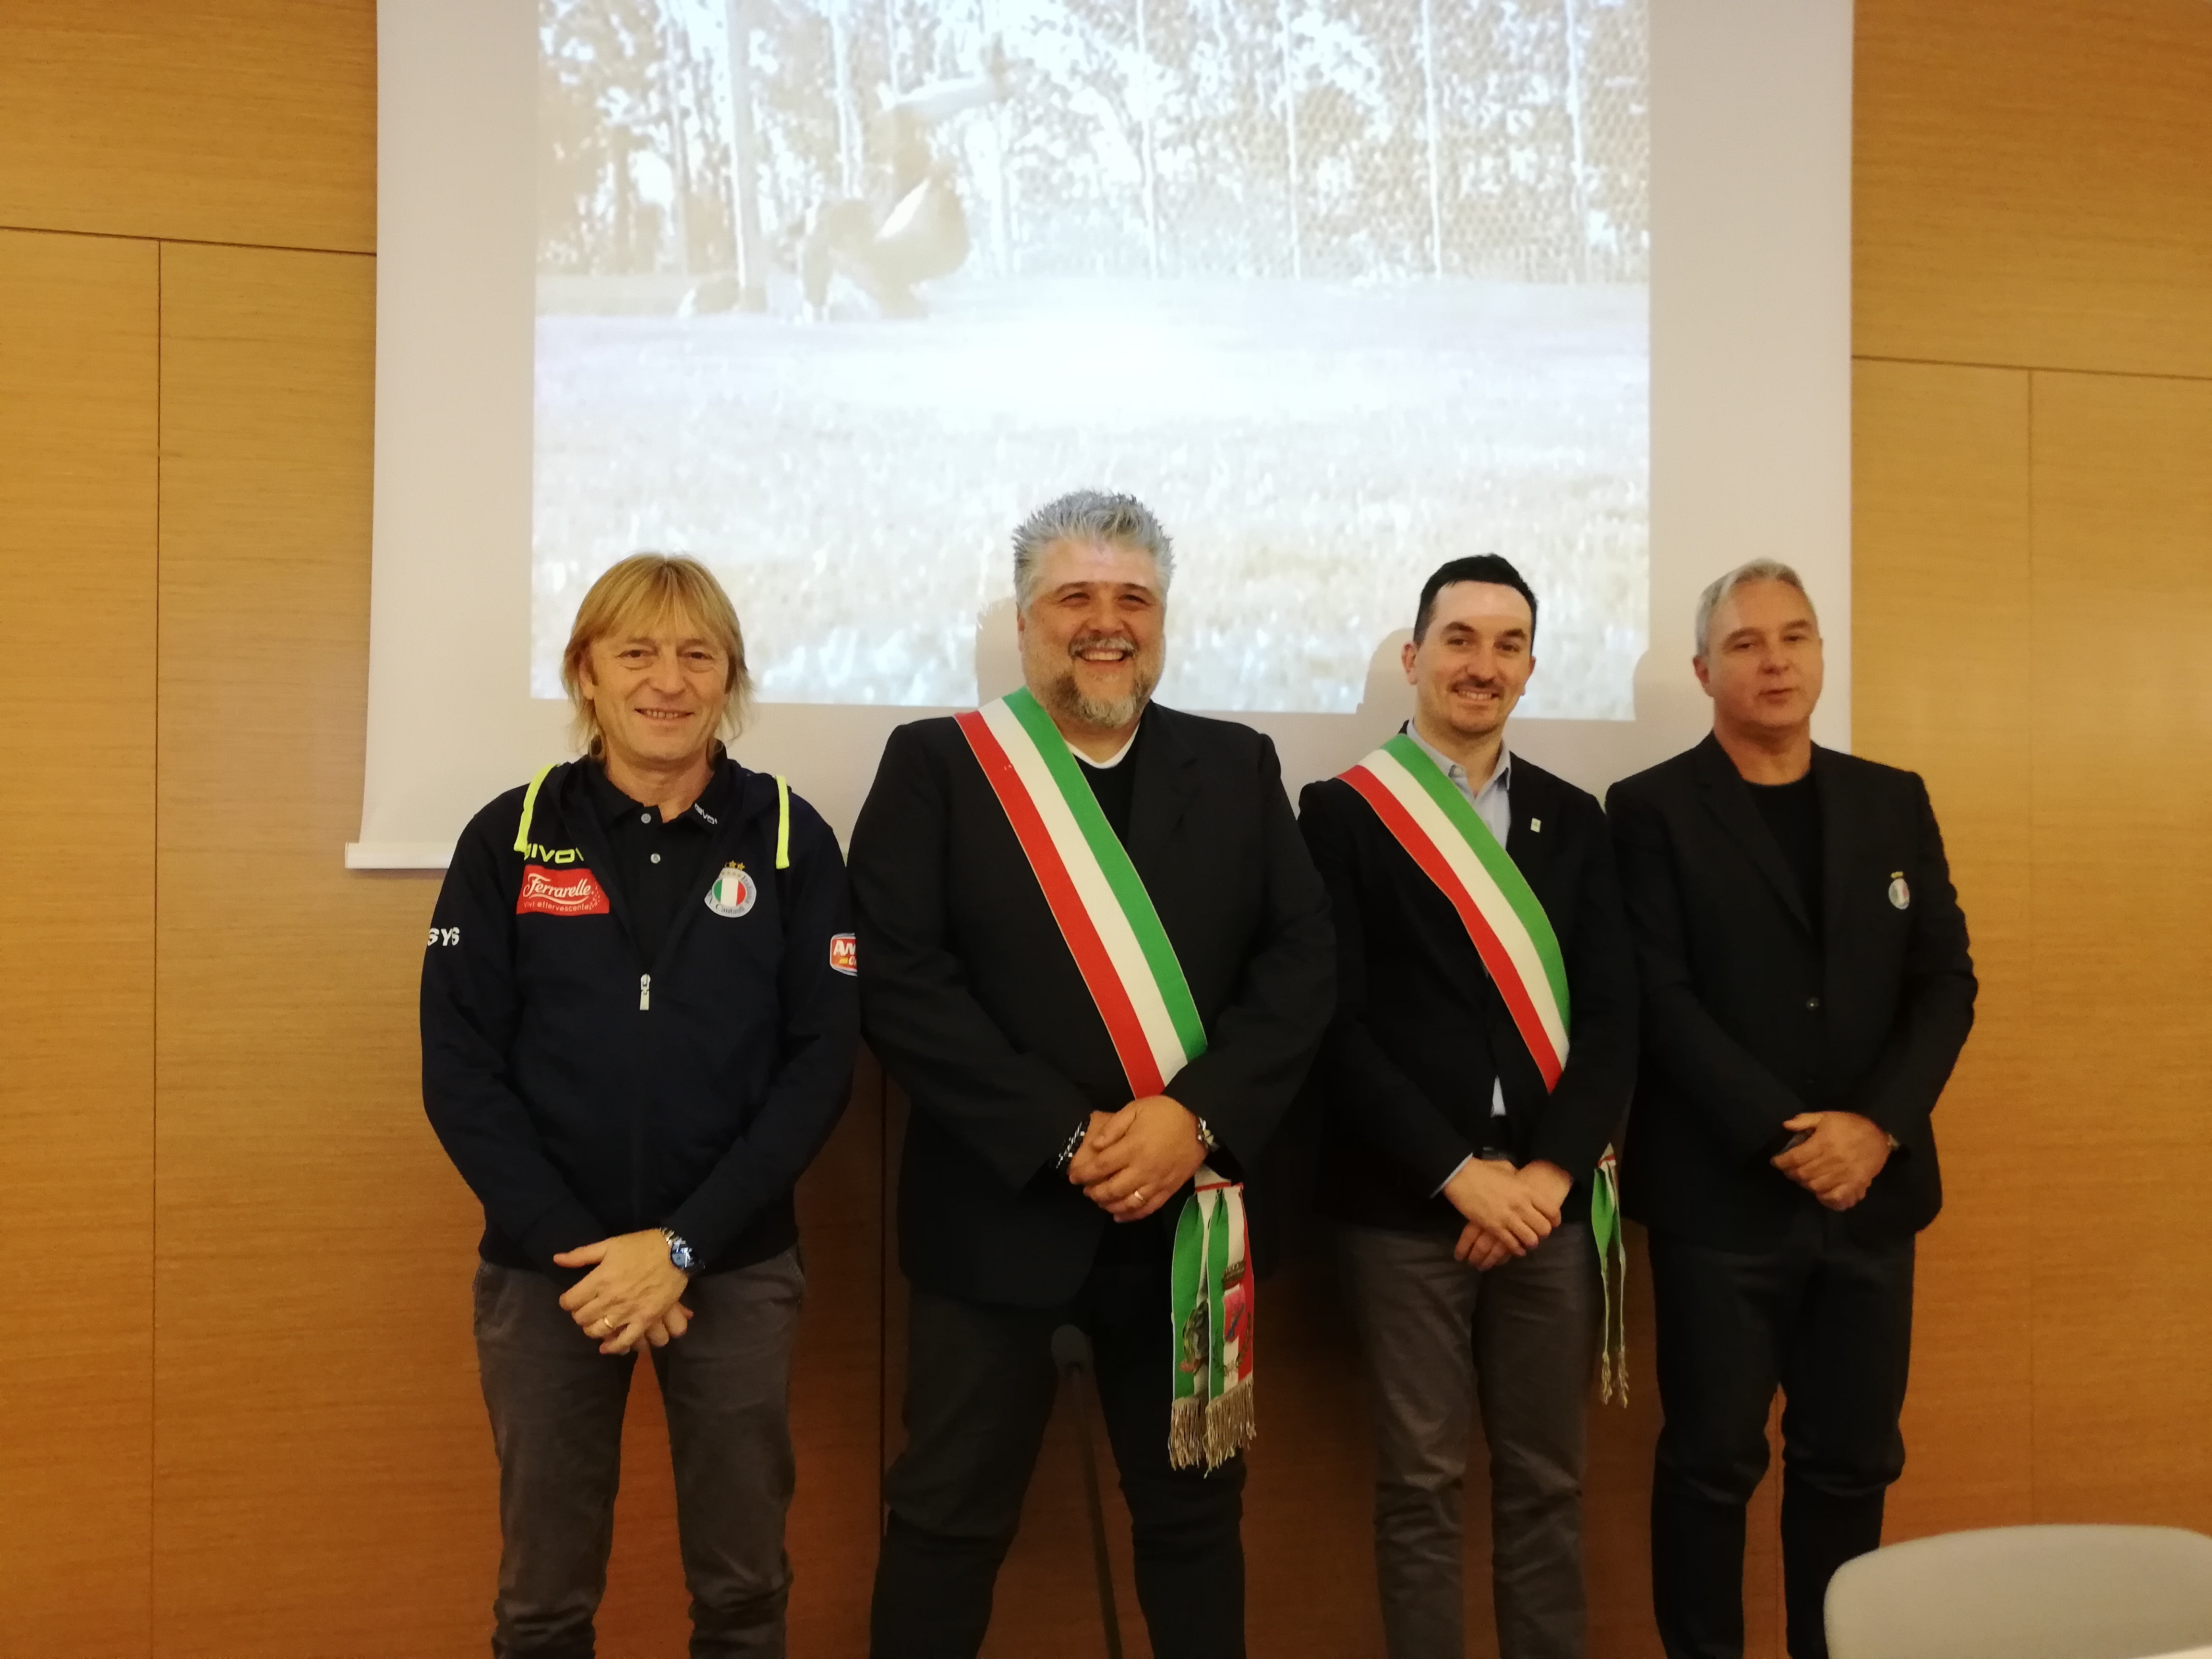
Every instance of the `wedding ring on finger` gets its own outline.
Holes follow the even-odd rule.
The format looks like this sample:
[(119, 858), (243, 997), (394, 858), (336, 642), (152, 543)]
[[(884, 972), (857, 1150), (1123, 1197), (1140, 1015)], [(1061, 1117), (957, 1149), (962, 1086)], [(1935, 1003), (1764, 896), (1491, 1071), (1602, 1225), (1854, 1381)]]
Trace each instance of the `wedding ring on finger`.
[(1129, 1200), (1133, 1206), (1141, 1206), (1145, 1200), (1145, 1193), (1143, 1188), (1137, 1188), (1132, 1194)]

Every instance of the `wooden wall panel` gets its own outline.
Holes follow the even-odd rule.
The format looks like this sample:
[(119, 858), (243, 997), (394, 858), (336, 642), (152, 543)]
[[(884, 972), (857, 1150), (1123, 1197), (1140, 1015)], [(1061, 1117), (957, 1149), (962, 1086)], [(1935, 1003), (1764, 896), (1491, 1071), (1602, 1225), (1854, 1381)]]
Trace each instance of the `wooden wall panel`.
[(799, 1478), (787, 1539), (796, 1576), (790, 1612), (790, 1641), (796, 1655), (860, 1655), (866, 1651), (868, 1598), (880, 1525), (879, 1480), (884, 1352), (884, 1188), (887, 1102), (883, 1072), (865, 1052), (856, 1072), (854, 1099), (829, 1146), (799, 1185), (798, 1200), (809, 1297), (794, 1359), (793, 1426)]
[(2060, 0), (1859, 0), (1856, 33), (1855, 349), (1862, 356), (2212, 376), (2212, 8), (2197, 0), (2114, 0), (2092, 6)]
[(1946, 1184), (1944, 1214), (1921, 1241), (1912, 1383), (1906, 1417), (1907, 1472), (1887, 1513), (1890, 1538), (2030, 1520), (2029, 1231), (2032, 1211), (2028, 1146), (2031, 924), (2029, 819), (2033, 677), (2029, 638), (2029, 380), (2026, 372), (1863, 362), (1855, 374), (1854, 738), (1858, 753), (1920, 772), (1929, 787), (1970, 927), (1979, 985), (1976, 1029), (1936, 1117)]
[(2036, 1519), (2149, 1522), (2212, 1528), (2212, 1255), (2203, 1225), (2203, 1194), (2212, 1185), (2212, 1024), (2204, 997), (2212, 971), (2212, 383), (2039, 374), (2034, 386), (2034, 814), (2033, 1231)]
[(475, 1216), (421, 1115), (413, 1003), (432, 883), (349, 876), (340, 856), (357, 816), (364, 726), (374, 263), (356, 256), (171, 246), (163, 253), (160, 917), (158, 997), (157, 1415), (155, 1515), (156, 1651), (166, 1656), (450, 1655), (483, 1626), (495, 1535), (492, 1468), (467, 1327)]
[(0, 9), (0, 225), (150, 237), (366, 251), (373, 248), (375, 226), (375, 10), (374, 0), (11, 0)]
[(8, 803), (0, 815), (0, 1252), (16, 1291), (11, 1338), (0, 1358), (0, 1549), (8, 1589), (4, 1645), (24, 1653), (143, 1651), (148, 1626), (147, 1510), (151, 1437), (155, 687), (158, 315), (157, 251), (151, 244), (0, 233), (0, 767)]

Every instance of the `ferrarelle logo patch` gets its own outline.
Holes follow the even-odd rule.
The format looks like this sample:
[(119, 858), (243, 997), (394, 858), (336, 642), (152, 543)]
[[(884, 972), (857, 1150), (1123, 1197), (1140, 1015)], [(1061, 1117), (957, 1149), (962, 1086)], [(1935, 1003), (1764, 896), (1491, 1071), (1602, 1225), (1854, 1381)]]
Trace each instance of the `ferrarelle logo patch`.
[(514, 914), (540, 914), (563, 916), (608, 914), (610, 908), (607, 896), (587, 868), (555, 871), (533, 864), (526, 866)]

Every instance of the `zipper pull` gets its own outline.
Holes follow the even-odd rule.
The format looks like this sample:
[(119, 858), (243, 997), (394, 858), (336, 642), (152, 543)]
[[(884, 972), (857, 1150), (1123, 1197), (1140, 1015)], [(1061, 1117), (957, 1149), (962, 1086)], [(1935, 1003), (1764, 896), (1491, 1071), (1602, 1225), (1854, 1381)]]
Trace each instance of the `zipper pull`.
[(650, 1007), (650, 996), (651, 977), (649, 974), (641, 975), (640, 983), (639, 1006), (640, 1011), (648, 1011)]

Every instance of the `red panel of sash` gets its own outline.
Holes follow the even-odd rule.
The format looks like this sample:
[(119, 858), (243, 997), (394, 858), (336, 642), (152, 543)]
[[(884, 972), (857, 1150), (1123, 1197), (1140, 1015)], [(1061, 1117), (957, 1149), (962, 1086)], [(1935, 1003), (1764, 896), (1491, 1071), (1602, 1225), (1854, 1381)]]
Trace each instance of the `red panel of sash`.
[(1135, 1098), (1158, 1094), (1164, 1086), (1152, 1047), (1127, 991), (1022, 778), (979, 710), (958, 714), (957, 720), (1011, 823), (1079, 969), (1103, 1018)]
[(1461, 878), (1395, 795), (1364, 766), (1356, 765), (1340, 775), (1368, 801), (1398, 842), (1455, 906), (1541, 1074), (1547, 1091), (1555, 1087), (1563, 1068), (1513, 960), (1472, 898), (1467, 895)]

